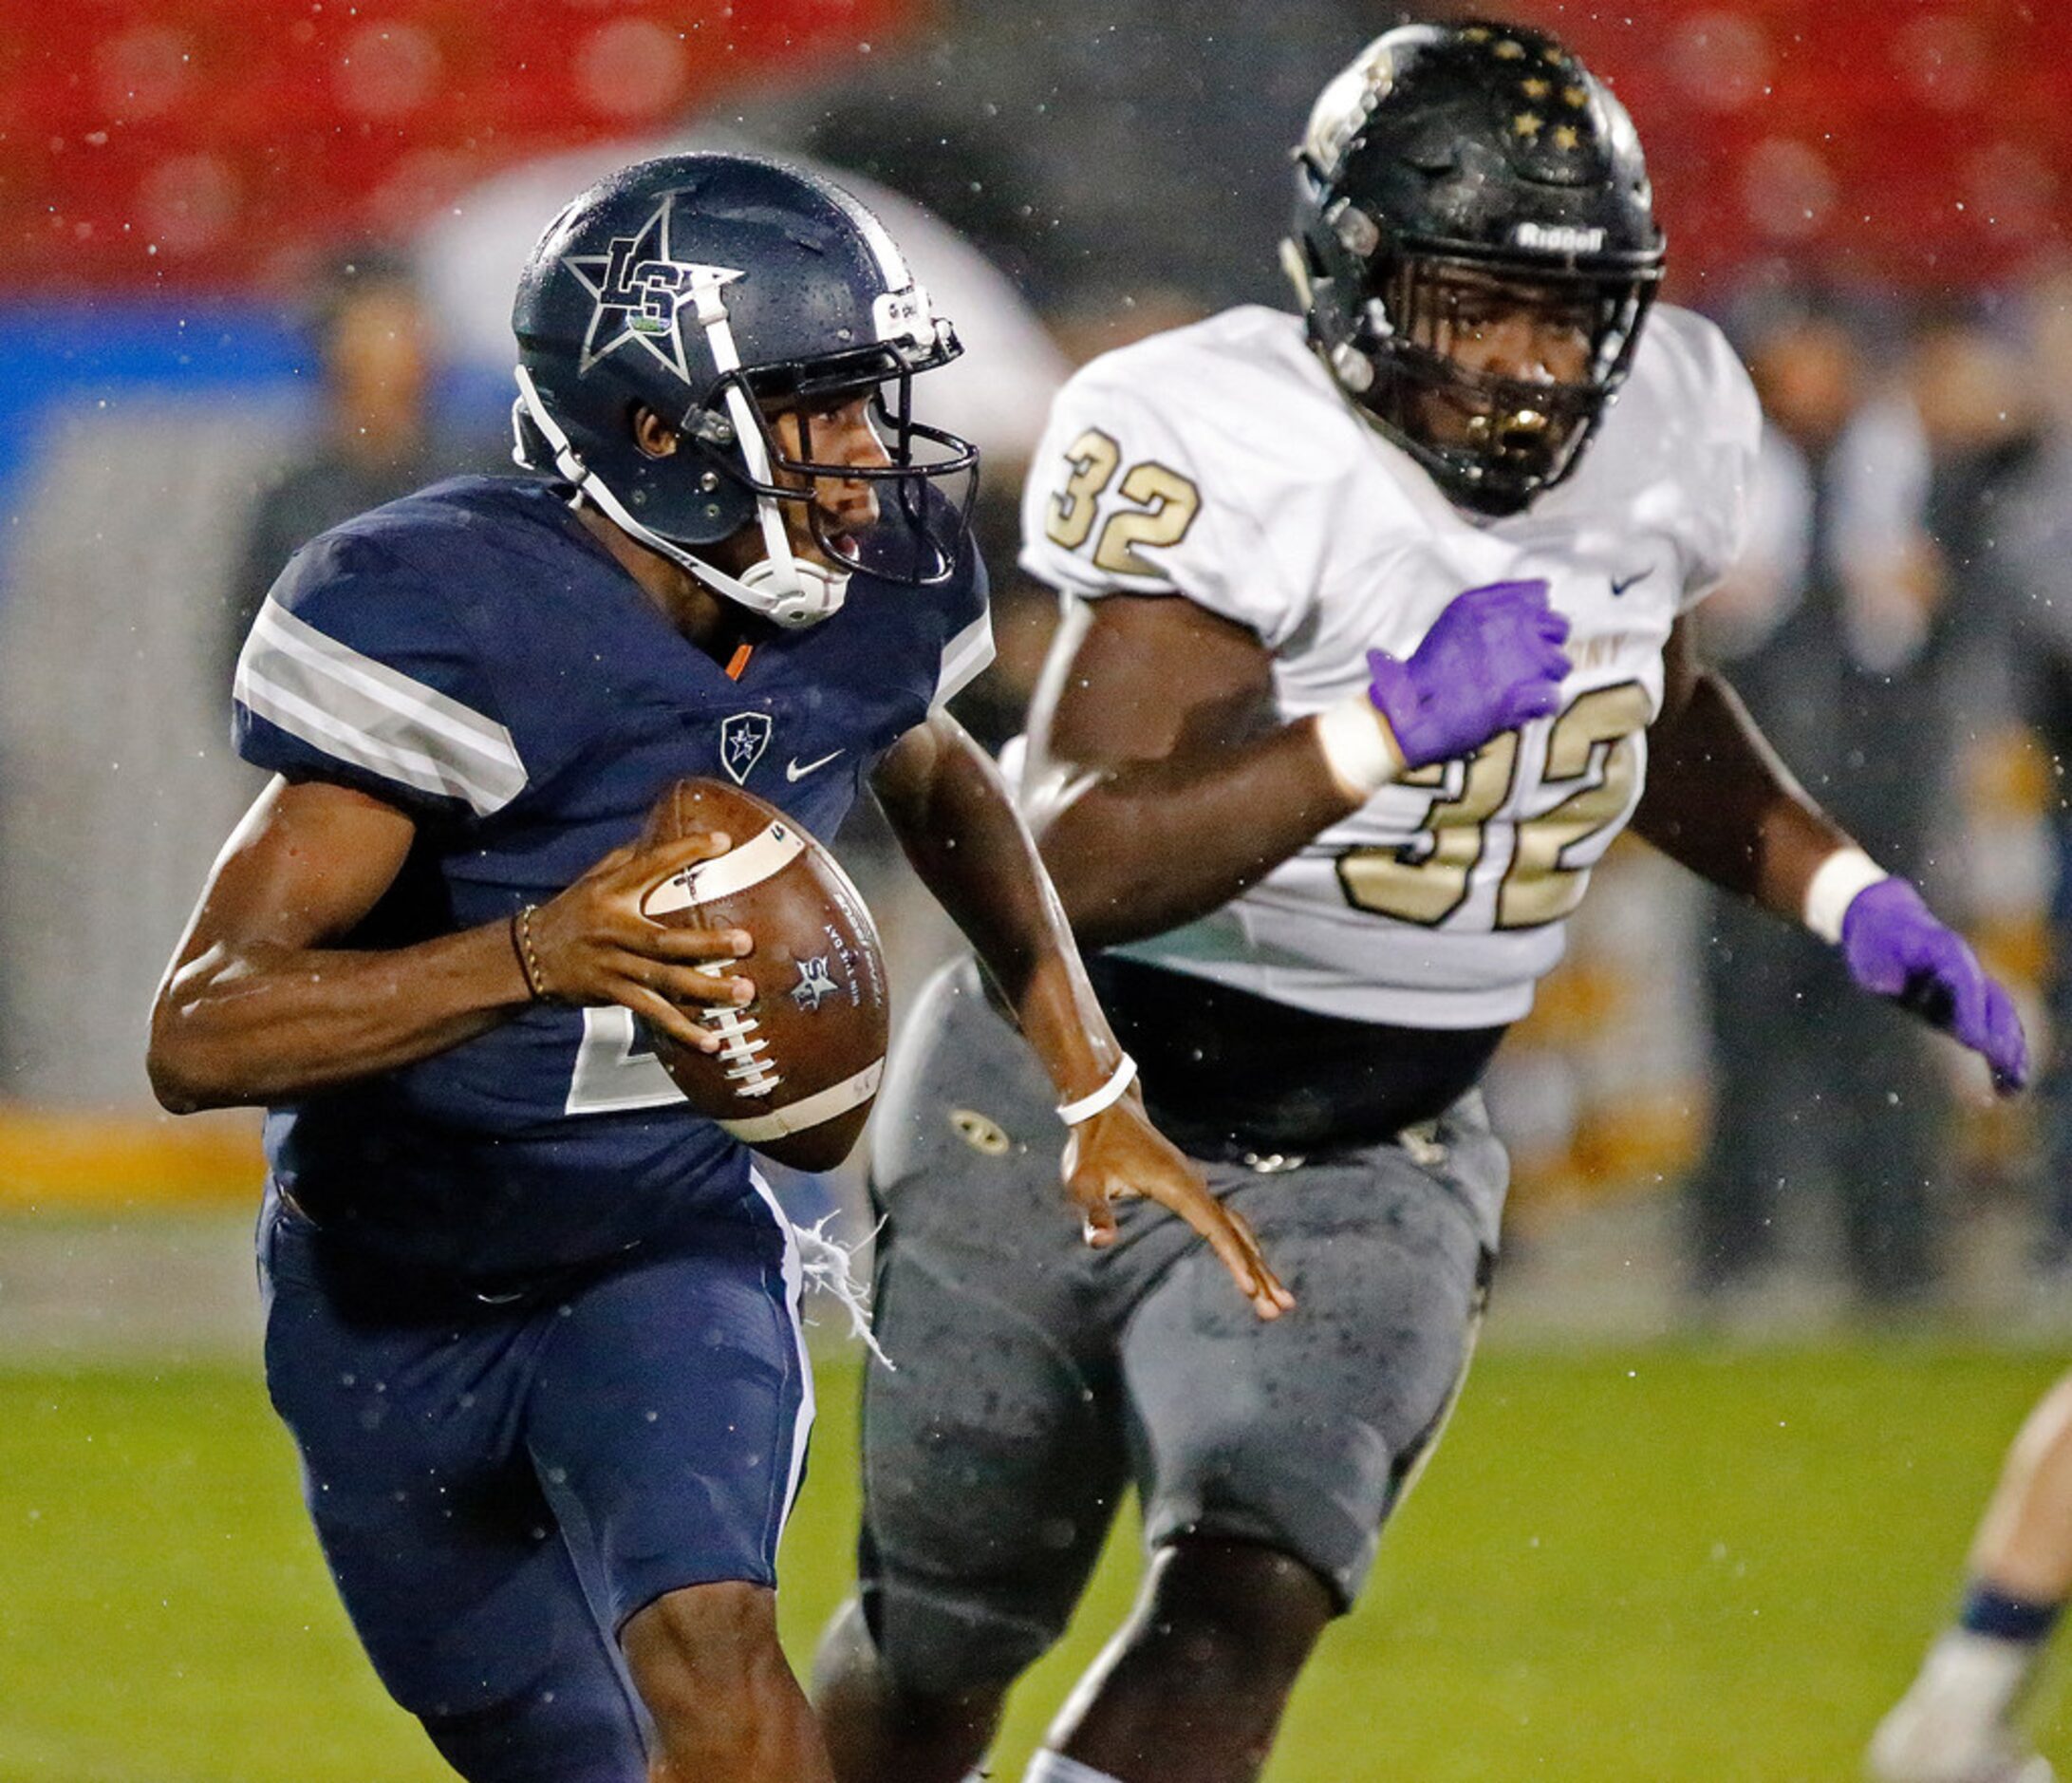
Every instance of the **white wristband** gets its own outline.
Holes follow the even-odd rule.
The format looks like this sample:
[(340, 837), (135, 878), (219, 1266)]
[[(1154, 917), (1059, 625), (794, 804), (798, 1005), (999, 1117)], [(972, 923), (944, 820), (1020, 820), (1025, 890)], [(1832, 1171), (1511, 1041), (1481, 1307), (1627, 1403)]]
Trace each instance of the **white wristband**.
[(1342, 791), (1349, 797), (1364, 799), (1400, 776), (1404, 766), (1385, 719), (1364, 692), (1335, 704), (1317, 716), (1315, 731), (1327, 766)]
[(1853, 845), (1839, 848), (1820, 863), (1807, 884), (1801, 917), (1808, 929), (1831, 946), (1839, 943), (1846, 911), (1859, 892), (1892, 876), (1861, 849)]
[(1136, 1060), (1126, 1053), (1110, 1078), (1102, 1086), (1080, 1098), (1058, 1106), (1056, 1111), (1061, 1121), (1069, 1127), (1076, 1125), (1111, 1106), (1124, 1096), (1137, 1074)]

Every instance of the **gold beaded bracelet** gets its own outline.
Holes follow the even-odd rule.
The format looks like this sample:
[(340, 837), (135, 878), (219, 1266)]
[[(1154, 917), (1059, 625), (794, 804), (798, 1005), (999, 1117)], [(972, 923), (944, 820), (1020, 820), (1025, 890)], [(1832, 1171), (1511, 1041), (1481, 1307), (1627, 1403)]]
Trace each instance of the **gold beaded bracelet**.
[(548, 993), (532, 945), (530, 927), (536, 906), (529, 904), (520, 908), (513, 916), (510, 928), (512, 943), (532, 999), (536, 1002), (548, 1000)]

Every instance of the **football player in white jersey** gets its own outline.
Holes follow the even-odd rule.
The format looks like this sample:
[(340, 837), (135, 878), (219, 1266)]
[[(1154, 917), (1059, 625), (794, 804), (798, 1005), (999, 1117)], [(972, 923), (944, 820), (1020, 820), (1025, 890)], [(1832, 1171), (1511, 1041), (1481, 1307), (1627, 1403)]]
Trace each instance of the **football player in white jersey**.
[(1127, 1483), (1138, 1488), (1150, 1559), (1139, 1605), (1054, 1725), (1030, 1783), (1236, 1783), (1258, 1775), (1295, 1679), (1325, 1623), (1355, 1601), (1388, 1513), (1441, 1428), (1465, 1369), (1496, 1248), (1506, 1166), (1474, 1087), (1506, 1025), (1525, 1013), (1595, 865), (1628, 823), (1676, 859), (1838, 944), (1858, 981), (1954, 1031), (2011, 1089), (2027, 1070), (2014, 1009), (1964, 944), (1809, 802), (1690, 649), (1684, 616), (1735, 557), (1760, 415), (1746, 377), (1713, 327), (1652, 301), (1664, 253), (1637, 138), (1616, 100), (1559, 45), (1529, 30), (1475, 25), (1406, 27), (1377, 39), (1318, 99), (1303, 146), (1289, 262), (1306, 315), (1241, 308), (1094, 360), (1060, 394), (1024, 500), (1025, 565), (1065, 595), (1066, 620), (1030, 725), (1021, 793), (1150, 1110), (1256, 1229), (1297, 1304), (1273, 1324), (1251, 1317), (1176, 1221), (1136, 1205), (1099, 1255), (1056, 1243), (1043, 1222), (1050, 1103), (967, 961), (931, 985), (887, 1075), (872, 1176), (884, 1211), (878, 1331), (898, 1370), (868, 1378), (860, 1593), (824, 1641), (817, 1696), (842, 1783), (955, 1783), (980, 1762), (1009, 1683), (1064, 1627)]

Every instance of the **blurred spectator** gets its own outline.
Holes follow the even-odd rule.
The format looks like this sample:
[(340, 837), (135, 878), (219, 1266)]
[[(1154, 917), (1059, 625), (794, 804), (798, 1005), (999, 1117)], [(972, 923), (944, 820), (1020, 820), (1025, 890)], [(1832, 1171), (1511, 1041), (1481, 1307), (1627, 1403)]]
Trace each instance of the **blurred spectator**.
[(306, 541), (345, 519), (462, 469), (485, 469), (483, 449), (465, 450), (435, 437), (429, 412), (430, 336), (423, 301), (407, 261), (388, 250), (367, 247), (341, 256), (325, 271), (308, 301), (308, 326), (322, 383), (321, 432), (307, 456), (289, 465), (261, 493), (252, 509), (226, 618), (226, 662), (233, 664), (263, 599), (288, 557)]
[[(1802, 293), (1767, 298), (1744, 323), (1745, 347), (1769, 422), (1755, 500), (1753, 544), (1732, 581), (1702, 610), (1708, 646), (1806, 787), (1893, 873), (1933, 878), (1932, 848), (1951, 781), (1945, 681), (1952, 655), (1984, 605), (1964, 573), (1976, 554), (1968, 505), (1994, 403), (1994, 362), (1942, 316), (1915, 332), (1900, 385), (1875, 396), (1863, 326), (1835, 304)], [(1857, 1292), (1872, 1305), (1899, 1308), (1924, 1301), (1938, 1282), (1946, 1091), (1927, 1044), (1895, 1010), (1887, 1032), (1857, 1036), (1855, 994), (1831, 950), (1725, 899), (1713, 899), (1708, 961), (1716, 1095), (1710, 1149), (1689, 1187), (1694, 1285), (1713, 1297), (1760, 1289), (1778, 1261), (1779, 1225), (1787, 1198), (1817, 1183), (1839, 1195), (1845, 1267)]]
[(2043, 1105), (2041, 1265), (2055, 1277), (2072, 1274), (2072, 794), (2067, 791), (2072, 769), (2072, 265), (2058, 265), (2038, 275), (2027, 292), (2033, 375), (2023, 387), (2029, 402), (2016, 412), (2027, 422), (1995, 454), (2001, 473), (1996, 497), (1994, 572), (2004, 582), (2021, 708), (2050, 761), (2046, 813), (2056, 858), (2055, 889), (2050, 902), (2049, 1042), (2040, 1094)]

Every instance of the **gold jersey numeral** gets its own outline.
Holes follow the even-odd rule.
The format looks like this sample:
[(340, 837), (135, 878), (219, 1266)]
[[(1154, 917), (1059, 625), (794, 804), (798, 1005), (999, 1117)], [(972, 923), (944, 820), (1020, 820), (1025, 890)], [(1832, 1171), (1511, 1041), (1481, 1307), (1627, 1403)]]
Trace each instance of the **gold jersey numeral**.
[(1064, 456), (1073, 470), (1062, 490), (1049, 502), (1046, 529), (1047, 536), (1065, 550), (1076, 550), (1091, 535), (1100, 497), (1120, 464), (1120, 447), (1113, 438), (1096, 428), (1088, 428), (1073, 443)]
[(1595, 857), (1574, 866), (1568, 863), (1582, 846), (1628, 813), (1643, 763), (1641, 735), (1652, 712), (1646, 687), (1633, 681), (1584, 693), (1560, 715), (1550, 735), (1541, 783), (1552, 791), (1573, 781), (1576, 789), (1553, 808), (1519, 827), (1512, 861), (1500, 890), (1496, 924), (1501, 929), (1537, 927), (1565, 918), (1579, 905)]
[[(1568, 916), (1580, 901), (1596, 854), (1578, 861), (1586, 844), (1627, 816), (1644, 762), (1642, 738), (1652, 704), (1642, 683), (1626, 682), (1582, 694), (1557, 718), (1549, 734), (1540, 787), (1567, 795), (1540, 815), (1518, 821), (1509, 862), (1498, 889), (1493, 928), (1506, 929), (1543, 926)], [(1397, 785), (1435, 788), (1435, 797), (1418, 835), (1409, 844), (1348, 849), (1335, 862), (1337, 875), (1348, 903), (1395, 920), (1436, 928), (1466, 903), (1474, 872), (1487, 853), (1491, 821), (1512, 802), (1520, 759), (1521, 734), (1507, 731), (1491, 740), (1472, 759), (1443, 763), (1404, 776)]]
[[(1138, 554), (1137, 546), (1172, 546), (1185, 538), (1201, 506), (1200, 491), (1190, 479), (1153, 460), (1133, 464), (1122, 479), (1119, 495), (1132, 506), (1113, 512), (1100, 531), (1093, 554), (1095, 566), (1120, 575), (1155, 576), (1161, 572)], [(1074, 440), (1064, 455), (1071, 474), (1046, 507), (1046, 536), (1065, 550), (1078, 550), (1092, 534), (1100, 501), (1124, 460), (1118, 441), (1098, 428), (1089, 428)]]
[(1520, 738), (1514, 731), (1500, 734), (1471, 759), (1439, 763), (1405, 775), (1398, 784), (1437, 789), (1424, 826), (1410, 842), (1400, 847), (1355, 847), (1337, 857), (1336, 870), (1345, 896), (1353, 905), (1404, 921), (1433, 927), (1446, 921), (1468, 898), (1471, 877), (1486, 848), (1488, 820), (1506, 803), (1511, 792)]
[(1148, 460), (1134, 465), (1122, 479), (1120, 495), (1145, 511), (1122, 510), (1112, 515), (1102, 529), (1092, 560), (1098, 567), (1118, 573), (1155, 577), (1160, 572), (1137, 554), (1136, 545), (1171, 546), (1183, 540), (1200, 508), (1200, 492), (1191, 481), (1167, 466)]

